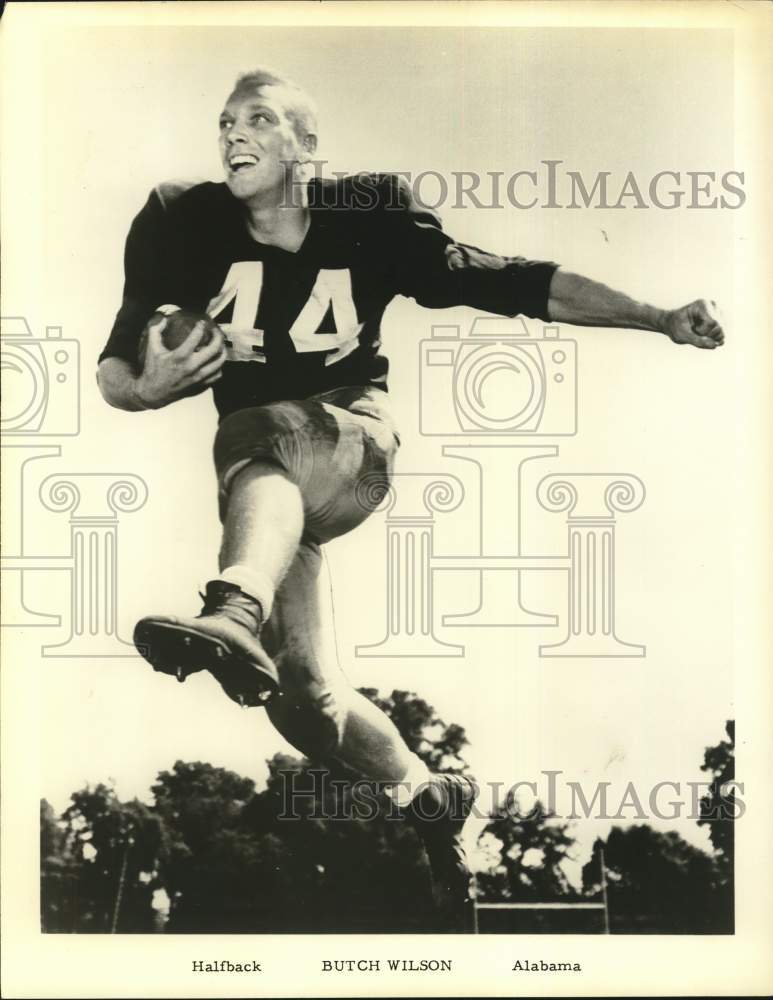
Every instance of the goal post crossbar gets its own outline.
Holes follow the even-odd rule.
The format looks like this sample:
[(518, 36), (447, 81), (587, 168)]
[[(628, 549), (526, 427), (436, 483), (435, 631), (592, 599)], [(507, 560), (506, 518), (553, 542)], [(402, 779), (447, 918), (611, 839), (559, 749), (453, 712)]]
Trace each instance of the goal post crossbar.
[(476, 909), (498, 910), (499, 909), (519, 909), (523, 910), (534, 909), (582, 909), (605, 910), (605, 905), (603, 902), (599, 903), (588, 903), (584, 902), (572, 903), (560, 902), (538, 903), (531, 902), (513, 903), (503, 902), (495, 903), (477, 902), (474, 904)]

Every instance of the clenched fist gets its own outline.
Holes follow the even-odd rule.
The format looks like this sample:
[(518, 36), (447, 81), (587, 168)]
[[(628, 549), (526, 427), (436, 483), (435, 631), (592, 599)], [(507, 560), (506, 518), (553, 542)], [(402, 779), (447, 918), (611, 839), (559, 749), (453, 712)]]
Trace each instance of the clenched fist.
[(716, 303), (710, 300), (699, 299), (683, 307), (665, 312), (661, 329), (675, 344), (688, 344), (704, 349), (713, 349), (724, 344), (724, 333)]

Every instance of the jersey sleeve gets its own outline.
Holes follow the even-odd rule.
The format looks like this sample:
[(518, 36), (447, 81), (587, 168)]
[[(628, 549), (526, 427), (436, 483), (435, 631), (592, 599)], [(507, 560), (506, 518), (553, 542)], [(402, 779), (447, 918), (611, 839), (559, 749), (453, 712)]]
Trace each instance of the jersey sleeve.
[(529, 260), (520, 256), (504, 257), (455, 241), (443, 231), (440, 219), (434, 212), (415, 203), (406, 180), (393, 175), (388, 179), (392, 186), (390, 207), (385, 209), (399, 293), (414, 299), (422, 306), (439, 308), (462, 305), (505, 316), (522, 315), (547, 321), (550, 282), (558, 265), (554, 262)]
[(118, 357), (135, 364), (140, 335), (149, 318), (159, 306), (173, 301), (173, 291), (168, 277), (169, 263), (173, 256), (170, 245), (167, 213), (158, 191), (154, 188), (145, 204), (132, 223), (125, 245), (124, 262), (125, 278), (122, 301), (106, 344), (99, 357), (99, 362), (109, 357)]

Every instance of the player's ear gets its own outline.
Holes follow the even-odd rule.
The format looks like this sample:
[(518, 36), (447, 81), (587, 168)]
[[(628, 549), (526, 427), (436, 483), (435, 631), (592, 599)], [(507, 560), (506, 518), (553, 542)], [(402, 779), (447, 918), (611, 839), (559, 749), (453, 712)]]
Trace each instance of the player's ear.
[(307, 162), (313, 156), (317, 149), (317, 135), (310, 132), (303, 137), (302, 144), (303, 153), (301, 158), (301, 162)]

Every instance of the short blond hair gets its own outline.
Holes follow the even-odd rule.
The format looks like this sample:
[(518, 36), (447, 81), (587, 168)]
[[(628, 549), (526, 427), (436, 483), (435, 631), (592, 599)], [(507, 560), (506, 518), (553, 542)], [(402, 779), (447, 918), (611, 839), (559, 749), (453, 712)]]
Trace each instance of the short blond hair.
[(240, 74), (237, 78), (234, 88), (234, 93), (242, 89), (275, 86), (281, 86), (290, 93), (291, 99), (286, 111), (299, 138), (303, 139), (308, 134), (317, 134), (317, 113), (315, 104), (303, 88), (283, 74), (264, 67), (257, 68)]

